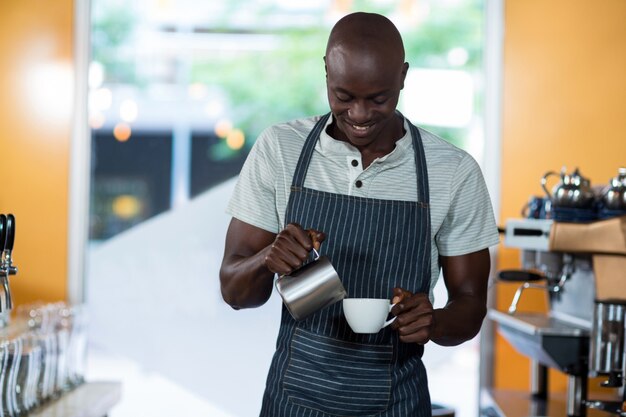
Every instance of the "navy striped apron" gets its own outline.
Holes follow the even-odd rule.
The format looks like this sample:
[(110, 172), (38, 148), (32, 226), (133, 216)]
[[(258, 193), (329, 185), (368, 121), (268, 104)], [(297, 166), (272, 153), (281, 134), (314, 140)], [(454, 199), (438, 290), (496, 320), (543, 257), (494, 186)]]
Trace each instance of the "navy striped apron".
[[(315, 313), (304, 321), (296, 322), (283, 305), (276, 351), (270, 368), (261, 411), (261, 417), (383, 416), (387, 417), (432, 416), (425, 369), (421, 360), (424, 346), (399, 342), (398, 333), (387, 327), (376, 334), (354, 334), (348, 326), (340, 302)], [(418, 191), (418, 202), (374, 199), (336, 194), (304, 188), (304, 180), (317, 141), (330, 113), (318, 121), (306, 140), (295, 171), (286, 213), (286, 223), (297, 222), (304, 228), (312, 228), (325, 232), (327, 237), (319, 253), (330, 258), (351, 298), (391, 298), (396, 286), (415, 292), (428, 293), (430, 284), (431, 242), (428, 181), (424, 150), (418, 129), (410, 123), (415, 157)]]

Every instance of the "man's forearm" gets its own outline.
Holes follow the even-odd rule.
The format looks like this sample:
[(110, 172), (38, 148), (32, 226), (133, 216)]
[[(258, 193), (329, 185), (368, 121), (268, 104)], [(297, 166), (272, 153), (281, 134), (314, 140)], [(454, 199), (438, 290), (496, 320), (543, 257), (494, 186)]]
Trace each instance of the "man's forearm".
[(443, 346), (455, 346), (473, 338), (479, 331), (486, 313), (486, 304), (484, 300), (468, 296), (464, 296), (450, 302), (443, 309), (435, 309), (433, 312), (433, 329), (431, 333), (431, 340), (436, 343)]
[(266, 267), (264, 262), (266, 249), (252, 256), (247, 257), (241, 256), (232, 256), (228, 259), (225, 259), (220, 270), (220, 279), (222, 296), (226, 303), (236, 309), (257, 307), (265, 303), (269, 298), (272, 291), (274, 274)]

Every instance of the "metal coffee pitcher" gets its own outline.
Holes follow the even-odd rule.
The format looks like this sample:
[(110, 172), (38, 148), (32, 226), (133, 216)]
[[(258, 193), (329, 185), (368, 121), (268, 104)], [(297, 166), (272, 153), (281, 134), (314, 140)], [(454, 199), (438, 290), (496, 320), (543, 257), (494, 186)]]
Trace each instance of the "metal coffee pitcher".
[[(550, 198), (553, 206), (558, 207), (581, 208), (590, 208), (593, 204), (595, 196), (590, 184), (589, 180), (581, 175), (577, 167), (571, 174), (567, 174), (566, 167), (563, 167), (560, 173), (553, 171), (546, 172), (541, 180), (541, 185), (548, 198)], [(547, 179), (553, 175), (560, 176), (560, 182), (554, 186), (551, 192), (547, 189)]]
[(345, 298), (347, 294), (338, 274), (327, 256), (321, 256), (314, 248), (315, 259), (307, 264), (288, 275), (284, 275), (278, 278), (275, 285), (286, 307), (295, 320), (302, 320), (321, 309), (331, 305)]
[(603, 193), (602, 199), (605, 207), (610, 210), (626, 210), (626, 167), (622, 167), (618, 169), (618, 175), (610, 180), (608, 185), (605, 189)]

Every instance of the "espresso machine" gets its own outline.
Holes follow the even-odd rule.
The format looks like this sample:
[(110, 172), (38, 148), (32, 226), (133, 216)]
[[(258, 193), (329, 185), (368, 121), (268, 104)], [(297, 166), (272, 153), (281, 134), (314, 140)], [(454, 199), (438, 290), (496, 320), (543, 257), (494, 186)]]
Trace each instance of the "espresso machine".
[[(593, 199), (588, 183), (576, 170), (549, 193), (545, 185), (546, 174), (541, 182), (548, 195), (524, 213), (526, 218), (508, 220), (503, 230), (505, 246), (520, 249), (521, 269), (499, 271), (498, 280), (518, 284), (507, 311), (489, 310), (488, 317), (497, 324), (497, 330), (516, 350), (530, 359), (530, 390), (514, 398), (494, 390), (481, 398), (481, 416), (496, 417), (568, 416), (626, 416), (626, 367), (624, 343), (626, 308), (626, 205), (602, 208), (612, 216), (599, 217), (591, 218), (592, 209), (589, 204)], [(529, 292), (538, 292), (546, 297), (547, 313), (531, 313), (523, 311), (524, 300)], [(548, 390), (548, 369), (555, 369), (567, 375), (567, 392), (560, 396)], [(626, 195), (626, 181), (621, 188), (620, 198)]]

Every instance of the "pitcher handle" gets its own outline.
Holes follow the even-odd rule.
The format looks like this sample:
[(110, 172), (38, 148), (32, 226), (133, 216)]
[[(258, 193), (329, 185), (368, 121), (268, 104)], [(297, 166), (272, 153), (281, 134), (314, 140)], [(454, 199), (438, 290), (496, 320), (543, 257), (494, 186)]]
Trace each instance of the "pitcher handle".
[(541, 180), (541, 186), (545, 193), (547, 197), (551, 200), (552, 198), (551, 194), (546, 185), (548, 177), (552, 175), (561, 175), (557, 172), (553, 171), (549, 171), (544, 174), (544, 175)]

